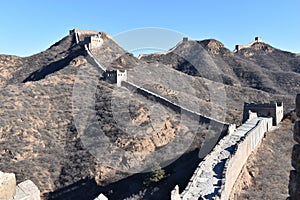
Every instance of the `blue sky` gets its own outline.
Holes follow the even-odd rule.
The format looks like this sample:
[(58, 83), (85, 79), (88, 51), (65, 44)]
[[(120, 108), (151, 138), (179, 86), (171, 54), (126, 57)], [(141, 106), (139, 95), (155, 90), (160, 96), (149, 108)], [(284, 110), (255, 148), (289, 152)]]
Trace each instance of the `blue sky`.
[(74, 0), (7, 0), (1, 2), (0, 22), (1, 26), (0, 31), (0, 54), (9, 54), (23, 56), (34, 54), (46, 49), (53, 44), (68, 34), (69, 29), (76, 27), (80, 29), (90, 29), (108, 32), (113, 36), (119, 33), (133, 29), (147, 27), (154, 27), (165, 28), (181, 32), (191, 38), (199, 40), (210, 38), (214, 38), (225, 44), (229, 49), (233, 49), (235, 44), (243, 44), (251, 41), (256, 36), (262, 36), (264, 41), (278, 48), (295, 52), (300, 53), (300, 1), (294, 0), (287, 1), (255, 0), (248, 1), (228, 0), (224, 1), (218, 0), (179, 1), (173, 0), (154, 0), (148, 1), (142, 0), (120, 1), (110, 0), (112, 1), (89, 0), (82, 1)]

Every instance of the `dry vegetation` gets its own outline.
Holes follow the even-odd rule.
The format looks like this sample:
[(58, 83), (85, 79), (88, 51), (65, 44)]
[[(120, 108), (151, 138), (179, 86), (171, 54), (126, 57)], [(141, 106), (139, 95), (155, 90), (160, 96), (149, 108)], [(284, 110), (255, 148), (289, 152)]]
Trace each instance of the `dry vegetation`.
[[(158, 199), (167, 198), (171, 190), (178, 181), (182, 188), (193, 172), (199, 161), (196, 150), (188, 153), (166, 170), (168, 176), (165, 181), (148, 190), (142, 187), (145, 176), (125, 174), (105, 165), (95, 158), (82, 140), (82, 134), (76, 125), (74, 118), (79, 115), (89, 118), (90, 122), (97, 123), (112, 144), (128, 151), (122, 160), (114, 160), (115, 165), (124, 164), (128, 167), (136, 166), (147, 159), (146, 155), (165, 146), (191, 130), (196, 139), (189, 151), (200, 146), (206, 135), (214, 134), (212, 130), (207, 130), (207, 125), (194, 124), (190, 121), (182, 123), (178, 113), (142, 96), (124, 89), (118, 90), (113, 86), (103, 81), (97, 74), (95, 68), (88, 63), (80, 46), (73, 47), (73, 37), (67, 36), (43, 52), (26, 58), (12, 56), (0, 55), (0, 171), (16, 173), (18, 182), (28, 179), (32, 179), (49, 199), (92, 199), (101, 192), (110, 195), (112, 199), (125, 198), (135, 194), (140, 198), (154, 196)], [(224, 121), (240, 123), (243, 105), (244, 102), (257, 101), (283, 100), (286, 109), (294, 108), (293, 102), (294, 96), (299, 90), (300, 77), (299, 72), (300, 56), (275, 49), (265, 44), (261, 44), (234, 54), (216, 40), (195, 41), (180, 45), (171, 53), (164, 55), (151, 55), (140, 60), (127, 53), (107, 36), (100, 50), (93, 52), (105, 67), (117, 66), (132, 69), (128, 72), (130, 80), (143, 86), (187, 107), (195, 105), (198, 112)], [(291, 124), (284, 122), (281, 128), (267, 136), (262, 146), (266, 146), (259, 157), (250, 166), (256, 178), (252, 186), (258, 185), (272, 175), (268, 182), (275, 186), (286, 184), (286, 172), (289, 168), (289, 149)], [(74, 85), (76, 81), (84, 86), (79, 96), (87, 109), (83, 112), (76, 113), (76, 108), (73, 104)], [(90, 83), (96, 85), (92, 107), (85, 94)], [(138, 126), (142, 128), (130, 134), (117, 126), (123, 123), (127, 126)], [(281, 159), (281, 161), (259, 168), (265, 160), (275, 161)], [(248, 195), (258, 195), (264, 189), (253, 189)], [(117, 124), (113, 108), (118, 108), (120, 120)], [(286, 194), (285, 186), (283, 190), (277, 189), (278, 198)], [(276, 169), (280, 169), (281, 176), (272, 173)], [(113, 192), (123, 187), (127, 190), (119, 193)], [(112, 107), (112, 100), (120, 102)], [(221, 70), (219, 74), (215, 74), (216, 67)], [(177, 55), (185, 55), (186, 60)], [(147, 137), (138, 137), (146, 133)], [(247, 195), (242, 192), (241, 198)], [(130, 100), (128, 104), (124, 104), (126, 100)], [(214, 113), (209, 112), (215, 107)], [(87, 115), (94, 112), (93, 116)], [(126, 188), (132, 184), (132, 188)], [(183, 81), (189, 84), (184, 85)]]

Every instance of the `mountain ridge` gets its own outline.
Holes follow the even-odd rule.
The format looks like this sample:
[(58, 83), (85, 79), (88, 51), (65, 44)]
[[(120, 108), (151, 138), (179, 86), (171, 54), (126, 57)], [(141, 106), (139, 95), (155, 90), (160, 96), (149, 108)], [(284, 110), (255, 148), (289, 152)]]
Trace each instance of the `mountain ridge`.
[[(51, 199), (52, 192), (60, 190), (86, 179), (93, 179), (103, 191), (108, 192), (109, 185), (129, 177), (129, 174), (120, 172), (98, 161), (89, 151), (82, 141), (74, 120), (73, 94), (75, 86), (95, 87), (95, 105), (86, 105), (86, 112), (95, 113), (92, 122), (101, 124), (101, 128), (113, 144), (130, 152), (124, 156), (127, 166), (136, 166), (151, 152), (168, 144), (177, 136), (190, 130), (189, 124), (180, 124), (179, 115), (170, 109), (126, 89), (117, 90), (116, 86), (104, 81), (87, 59), (82, 46), (76, 45), (72, 36), (68, 35), (42, 52), (25, 58), (5, 55), (0, 55), (0, 103), (0, 171), (14, 172), (19, 180), (31, 179), (37, 184), (43, 193)], [(274, 49), (263, 43), (256, 43), (253, 47), (234, 52), (229, 50), (219, 41), (212, 39), (197, 41), (192, 40), (182, 41), (170, 50), (162, 54), (151, 54), (142, 56), (138, 59), (126, 51), (106, 35), (104, 39), (104, 45), (92, 52), (99, 62), (108, 68), (118, 66), (124, 69), (128, 69), (128, 77), (135, 81), (147, 82), (142, 86), (172, 100), (180, 97), (183, 103), (194, 103), (199, 106), (199, 112), (209, 116), (212, 108), (216, 108), (215, 116), (225, 116), (226, 122), (241, 124), (243, 102), (256, 102), (283, 101), (287, 112), (294, 108), (294, 93), (300, 93), (300, 57), (295, 54)], [(137, 139), (129, 135), (119, 127), (115, 120), (111, 101), (114, 96), (124, 101), (131, 95), (129, 107), (130, 115), (129, 123), (135, 125), (141, 125), (150, 137)], [(198, 148), (202, 143), (206, 135), (212, 133), (204, 127), (200, 127), (196, 135), (195, 144), (191, 145), (190, 152)], [(226, 96), (214, 101), (218, 97), (217, 88), (225, 92)], [(130, 196), (134, 191), (128, 190), (121, 194), (122, 198)], [(150, 108), (155, 108), (159, 106), (159, 116)], [(187, 85), (176, 81), (186, 80)], [(157, 116), (156, 120), (152, 120), (150, 116)], [(176, 88), (181, 84), (184, 88)], [(135, 155), (139, 160), (132, 159)], [(185, 79), (175, 79), (181, 76)], [(120, 160), (114, 161), (123, 164)], [(158, 131), (152, 128), (158, 127)]]

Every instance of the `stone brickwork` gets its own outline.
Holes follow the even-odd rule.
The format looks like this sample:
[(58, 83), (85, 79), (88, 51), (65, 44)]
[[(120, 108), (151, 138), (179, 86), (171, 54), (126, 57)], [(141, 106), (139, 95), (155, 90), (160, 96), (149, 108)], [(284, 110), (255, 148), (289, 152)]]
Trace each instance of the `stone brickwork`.
[(279, 124), (283, 118), (283, 103), (281, 102), (279, 103), (275, 102), (271, 102), (269, 103), (245, 103), (244, 106), (243, 117), (243, 121), (244, 123), (247, 119), (251, 118), (251, 113), (253, 112), (257, 113), (257, 116), (260, 117), (272, 117), (273, 119), (273, 125), (275, 126)]
[(124, 81), (127, 81), (127, 70), (119, 70), (118, 68), (117, 73), (117, 86), (120, 87), (121, 87), (121, 83)]
[(74, 29), (69, 31), (71, 36), (72, 34), (75, 39), (75, 44), (73, 45), (79, 44), (83, 45), (86, 53), (86, 57), (87, 61), (97, 68), (100, 72), (102, 76), (105, 76), (105, 80), (110, 83), (116, 83), (118, 87), (121, 87), (122, 82), (127, 80), (127, 70), (115, 69), (110, 70), (106, 69), (103, 65), (101, 65), (95, 57), (92, 52), (93, 49), (101, 48), (104, 42), (102, 36), (103, 36), (101, 32), (93, 31), (88, 31), (82, 30)]
[(95, 35), (88, 37), (88, 46), (90, 50), (93, 49), (100, 48), (103, 43), (103, 39), (101, 38), (101, 34), (96, 34), (98, 35)]
[(300, 118), (300, 94), (298, 94), (296, 98), (296, 113), (298, 118), (296, 122), (295, 121), (294, 132), (294, 140), (299, 144), (294, 145), (292, 152), (292, 165), (294, 169), (290, 173), (290, 182), (289, 187), (290, 199), (293, 200), (300, 200)]
[(40, 200), (40, 192), (38, 188), (31, 180), (27, 180), (16, 185), (16, 179), (15, 174), (11, 173), (4, 173), (0, 171), (0, 200)]
[(253, 118), (238, 128), (232, 133), (224, 137), (213, 150), (198, 166), (184, 191), (180, 195), (177, 185), (171, 193), (171, 200), (177, 200), (182, 199), (186, 200), (199, 199), (217, 199), (226, 200), (228, 199), (235, 182), (239, 175), (250, 154), (258, 147), (265, 133), (269, 131), (272, 126), (272, 118)]
[(89, 50), (87, 46), (88, 45), (84, 45), (84, 48), (86, 52), (86, 58), (89, 63), (93, 65), (96, 69), (100, 70), (100, 73), (103, 74), (106, 72), (106, 68), (103, 67), (97, 60)]

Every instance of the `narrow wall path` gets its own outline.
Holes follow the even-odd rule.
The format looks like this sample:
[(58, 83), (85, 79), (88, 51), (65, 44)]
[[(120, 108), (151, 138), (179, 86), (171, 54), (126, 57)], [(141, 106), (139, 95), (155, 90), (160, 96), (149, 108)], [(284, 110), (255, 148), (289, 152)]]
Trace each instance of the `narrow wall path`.
[(266, 135), (257, 151), (249, 157), (247, 164), (240, 176), (235, 186), (234, 195), (232, 195), (231, 199), (241, 200), (246, 199), (270, 199), (274, 200), (285, 199), (288, 197), (288, 193), (289, 173), (292, 168), (291, 165), (291, 156), (292, 148), (295, 142), (293, 140), (293, 127), (294, 125), (290, 120), (286, 119), (281, 123), (280, 128), (270, 132)]

